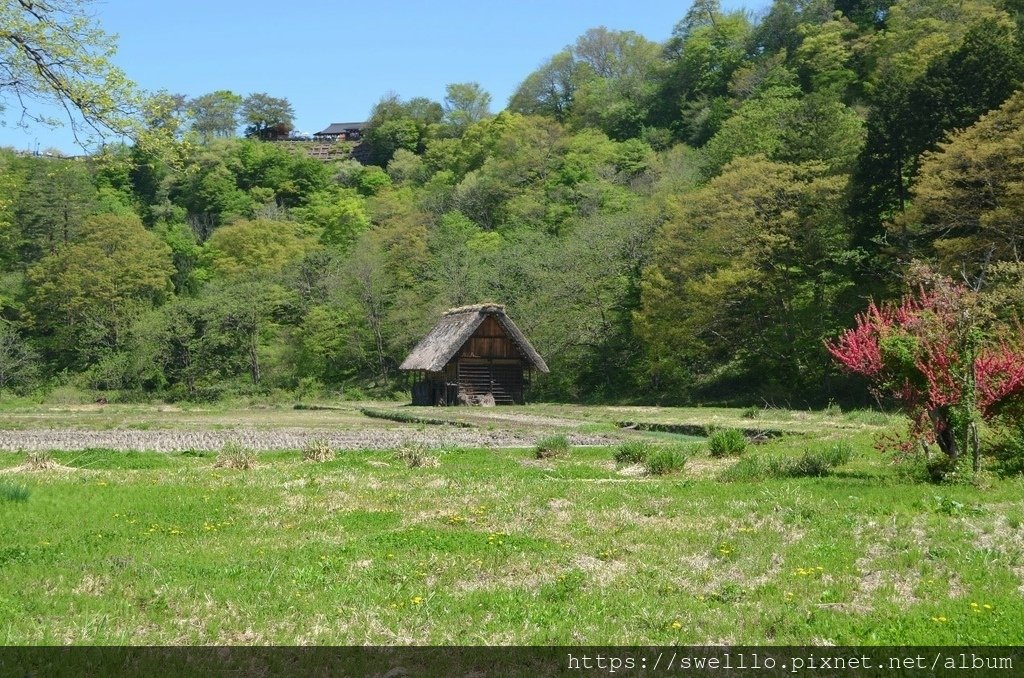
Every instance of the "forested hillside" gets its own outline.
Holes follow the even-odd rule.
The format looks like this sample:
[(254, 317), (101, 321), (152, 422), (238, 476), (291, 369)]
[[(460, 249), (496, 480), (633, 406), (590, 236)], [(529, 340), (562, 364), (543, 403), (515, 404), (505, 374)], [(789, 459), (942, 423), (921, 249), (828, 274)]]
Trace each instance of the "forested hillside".
[[(54, 388), (86, 389), (111, 398), (211, 399), (233, 393), (295, 392), (298, 397), (382, 395), (403, 388), (397, 365), (445, 308), (488, 300), (501, 302), (552, 368), (533, 388), (533, 398), (671, 403), (721, 401), (801, 405), (864, 397), (863, 385), (841, 374), (824, 347), (873, 299), (898, 298), (926, 266), (978, 288), (994, 302), (996, 321), (1011, 327), (1024, 309), (1024, 35), (1022, 0), (777, 0), (763, 16), (723, 12), (714, 0), (698, 0), (663, 45), (611, 28), (594, 28), (529, 74), (501, 113), (476, 83), (450, 84), (445, 102), (388, 95), (372, 110), (357, 161), (327, 163), (305, 156), (298, 145), (261, 141), (282, 119), (239, 109), (243, 99), (225, 90), (189, 102), (166, 94), (153, 100), (148, 123), (171, 143), (110, 147), (84, 160), (0, 153), (0, 391), (44, 393)], [(288, 101), (260, 95), (279, 107), (289, 117)]]

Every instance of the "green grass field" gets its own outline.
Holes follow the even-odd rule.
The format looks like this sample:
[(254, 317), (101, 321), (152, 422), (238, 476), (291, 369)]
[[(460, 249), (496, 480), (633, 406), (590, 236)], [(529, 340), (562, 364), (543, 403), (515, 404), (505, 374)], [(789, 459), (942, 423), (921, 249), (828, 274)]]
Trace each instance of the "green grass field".
[[(393, 451), (348, 451), (327, 462), (304, 461), (298, 450), (260, 453), (252, 470), (217, 468), (217, 453), (53, 452), (56, 468), (28, 470), (24, 453), (0, 453), (0, 642), (7, 644), (713, 644), (1023, 644), (1024, 638), (1024, 483), (1019, 479), (992, 480), (987, 487), (931, 485), (909, 480), (871, 447), (873, 435), (892, 422), (884, 416), (778, 413), (763, 416), (792, 432), (744, 453), (785, 457), (842, 439), (853, 442), (854, 459), (825, 477), (726, 482), (719, 477), (736, 459), (710, 457), (702, 443), (665, 433), (634, 434), (655, 443), (672, 442), (690, 454), (683, 473), (654, 476), (614, 464), (612, 447), (576, 448), (561, 456), (538, 460), (530, 449), (441, 449), (426, 451), (428, 464), (413, 468)], [(620, 420), (616, 408), (534, 407), (497, 409), (490, 426), (504, 426), (509, 413), (570, 420), (583, 427)], [(650, 421), (686, 423), (707, 415), (728, 422), (752, 421), (748, 411), (649, 410)], [(219, 411), (224, 422), (277, 418)], [(346, 411), (344, 426), (378, 425)], [(490, 412), (446, 410), (441, 414), (487, 418)]]

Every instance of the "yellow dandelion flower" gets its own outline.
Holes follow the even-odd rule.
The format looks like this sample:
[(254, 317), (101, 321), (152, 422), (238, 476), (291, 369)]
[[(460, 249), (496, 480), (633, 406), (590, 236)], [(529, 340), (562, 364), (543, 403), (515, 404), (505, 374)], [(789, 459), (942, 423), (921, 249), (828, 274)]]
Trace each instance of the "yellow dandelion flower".
[(984, 608), (989, 610), (993, 609), (992, 605), (988, 604), (984, 604), (983, 606)]
[(680, 629), (683, 625), (678, 621), (673, 621), (671, 625), (671, 628), (676, 629)]
[(415, 596), (411, 598), (411, 603), (414, 605), (420, 605), (423, 603), (424, 599), (420, 596)]
[(975, 602), (971, 602), (970, 605), (973, 608), (978, 608), (979, 606), (979, 604)]

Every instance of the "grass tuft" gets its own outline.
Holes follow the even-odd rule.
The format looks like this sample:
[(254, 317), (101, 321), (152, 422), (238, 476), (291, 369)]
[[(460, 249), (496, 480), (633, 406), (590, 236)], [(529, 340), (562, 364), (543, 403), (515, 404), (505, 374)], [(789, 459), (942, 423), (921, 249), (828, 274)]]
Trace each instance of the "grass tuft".
[(719, 476), (721, 480), (728, 482), (746, 482), (772, 478), (822, 477), (828, 475), (834, 468), (847, 464), (852, 457), (852, 446), (844, 440), (827, 448), (806, 450), (800, 457), (792, 457), (768, 454), (753, 455), (741, 458), (738, 462), (726, 470)]
[(25, 502), (29, 499), (31, 492), (28, 487), (24, 485), (5, 482), (0, 482), (0, 501), (20, 503)]
[(851, 460), (853, 453), (852, 445), (845, 441), (841, 441), (826, 448), (806, 451), (800, 458), (795, 461), (789, 472), (790, 477), (822, 477), (828, 474), (833, 468), (845, 465)]
[(763, 409), (757, 406), (751, 406), (747, 407), (743, 409), (740, 415), (742, 419), (760, 419), (764, 411)]
[(331, 447), (327, 438), (317, 438), (307, 442), (302, 452), (302, 457), (304, 461), (321, 463), (333, 460), (335, 457), (335, 452)]
[(543, 439), (537, 442), (534, 451), (536, 458), (543, 459), (567, 455), (572, 449), (567, 437), (564, 435), (555, 435)]
[(674, 446), (666, 446), (662, 447), (654, 448), (647, 457), (645, 464), (648, 474), (653, 475), (666, 475), (681, 472), (683, 469), (687, 460), (686, 454), (680, 449)]
[(395, 454), (397, 458), (404, 462), (410, 468), (430, 468), (439, 466), (440, 462), (436, 456), (430, 455), (427, 447), (419, 444), (407, 445), (397, 450)]
[(614, 456), (616, 463), (623, 465), (645, 463), (655, 447), (649, 442), (645, 440), (632, 440), (623, 443), (618, 446), (615, 451)]
[(256, 458), (255, 451), (234, 442), (228, 442), (223, 445), (214, 463), (214, 468), (225, 468), (243, 470), (248, 470), (256, 467)]
[(28, 452), (25, 466), (31, 470), (43, 470), (54, 469), (61, 466), (53, 457), (51, 452), (46, 450), (34, 450)]
[(741, 455), (745, 450), (747, 445), (747, 441), (742, 432), (736, 429), (729, 428), (716, 430), (709, 436), (708, 445), (710, 455), (714, 457), (737, 456)]

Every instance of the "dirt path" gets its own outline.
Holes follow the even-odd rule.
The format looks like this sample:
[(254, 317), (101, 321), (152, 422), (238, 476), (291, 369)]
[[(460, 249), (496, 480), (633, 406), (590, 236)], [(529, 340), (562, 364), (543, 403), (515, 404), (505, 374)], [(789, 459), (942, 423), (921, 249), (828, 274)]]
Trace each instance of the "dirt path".
[[(148, 450), (166, 452), (189, 450), (217, 450), (229, 441), (257, 450), (300, 449), (313, 439), (327, 439), (333, 448), (342, 450), (394, 448), (409, 444), (422, 444), (432, 447), (451, 446), (474, 447), (529, 447), (551, 431), (493, 431), (439, 426), (420, 430), (409, 428), (365, 429), (354, 431), (333, 431), (302, 429), (254, 430), (250, 429), (226, 430), (108, 430), (40, 429), (0, 431), (0, 450), (8, 451), (55, 450), (80, 450), (90, 448), (106, 448), (120, 450)], [(604, 445), (617, 443), (616, 438), (602, 434), (572, 434), (567, 436), (573, 445)]]

